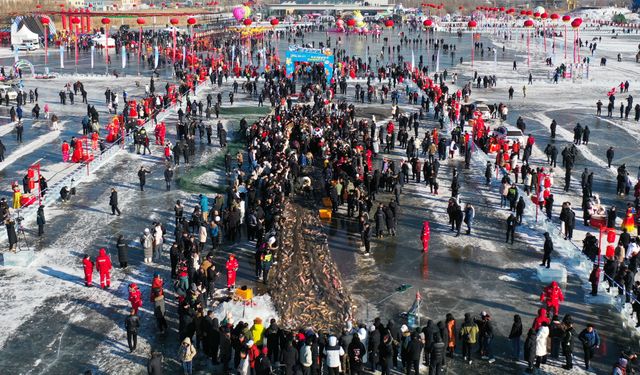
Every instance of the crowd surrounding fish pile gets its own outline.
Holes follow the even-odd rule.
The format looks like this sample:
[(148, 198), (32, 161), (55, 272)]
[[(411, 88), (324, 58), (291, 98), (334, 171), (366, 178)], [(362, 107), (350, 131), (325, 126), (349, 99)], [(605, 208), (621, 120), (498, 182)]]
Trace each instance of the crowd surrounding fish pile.
[(355, 306), (341, 279), (340, 274), (330, 253), (326, 235), (322, 232), (322, 224), (316, 212), (305, 208), (296, 203), (286, 202), (282, 218), (281, 244), (277, 249), (274, 255), (276, 261), (269, 278), (270, 294), (284, 326), (290, 329), (310, 327), (320, 330), (339, 332), (344, 326), (346, 321), (351, 319), (354, 313)]

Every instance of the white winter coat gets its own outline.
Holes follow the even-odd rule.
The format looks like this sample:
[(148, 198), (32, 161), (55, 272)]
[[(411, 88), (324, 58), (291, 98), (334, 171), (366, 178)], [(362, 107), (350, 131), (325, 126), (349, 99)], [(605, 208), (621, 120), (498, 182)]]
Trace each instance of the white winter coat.
[(539, 328), (539, 329), (536, 336), (536, 356), (545, 356), (548, 354), (547, 349), (547, 341), (549, 334), (549, 328), (545, 326), (543, 326)]
[(154, 242), (155, 246), (159, 246), (163, 244), (162, 234), (162, 230), (160, 226), (156, 226), (154, 230)]
[(326, 357), (326, 361), (327, 367), (332, 368), (339, 368), (341, 363), (340, 359), (345, 353), (343, 348), (337, 344), (337, 338), (334, 336), (330, 336), (328, 340), (328, 346), (325, 347), (324, 352)]
[(201, 225), (199, 229), (199, 242), (202, 243), (206, 243), (207, 241), (207, 230), (205, 226)]
[(313, 363), (312, 358), (311, 347), (305, 344), (300, 348), (299, 359), (303, 367), (310, 367)]

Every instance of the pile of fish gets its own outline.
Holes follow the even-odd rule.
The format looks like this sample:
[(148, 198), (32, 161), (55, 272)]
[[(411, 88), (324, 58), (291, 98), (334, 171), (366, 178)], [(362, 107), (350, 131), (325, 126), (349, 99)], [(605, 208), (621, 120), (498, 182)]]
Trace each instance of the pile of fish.
[(270, 294), (284, 326), (289, 329), (296, 329), (310, 327), (320, 330), (339, 332), (352, 317), (355, 311), (355, 306), (341, 279), (340, 274), (331, 256), (326, 237), (322, 230), (322, 224), (316, 212), (287, 201), (282, 217), (282, 242), (275, 252), (274, 257), (276, 261), (269, 276)]

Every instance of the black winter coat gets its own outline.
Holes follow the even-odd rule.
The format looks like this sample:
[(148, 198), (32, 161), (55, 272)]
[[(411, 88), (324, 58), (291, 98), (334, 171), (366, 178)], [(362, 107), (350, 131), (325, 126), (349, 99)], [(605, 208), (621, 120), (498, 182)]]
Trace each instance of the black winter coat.
[(230, 339), (226, 337), (227, 336), (223, 334), (221, 335), (220, 336), (220, 345), (219, 358), (221, 362), (228, 362), (231, 358), (232, 351), (232, 347), (231, 340)]
[(147, 365), (147, 369), (148, 375), (161, 375), (163, 374), (162, 365), (162, 354), (158, 353), (153, 353)]
[(112, 191), (114, 192), (111, 192), (109, 204), (111, 206), (117, 206), (118, 204), (118, 195), (116, 191)]
[(119, 262), (123, 263), (128, 262), (128, 246), (125, 241), (124, 239), (118, 239), (116, 245), (118, 254), (118, 258)]
[(563, 352), (564, 354), (568, 354), (573, 352), (573, 337), (575, 336), (576, 332), (572, 327), (570, 328), (565, 330), (562, 339), (562, 346)]
[(524, 360), (527, 361), (533, 362), (535, 360), (536, 346), (536, 339), (535, 335), (530, 335), (532, 336), (527, 336), (524, 346)]
[(412, 361), (418, 361), (420, 360), (420, 356), (423, 348), (423, 344), (416, 337), (409, 342), (407, 349), (409, 359)]
[(441, 363), (444, 358), (445, 349), (445, 345), (444, 342), (437, 342), (432, 344), (432, 347), (430, 353), (430, 360), (432, 364)]

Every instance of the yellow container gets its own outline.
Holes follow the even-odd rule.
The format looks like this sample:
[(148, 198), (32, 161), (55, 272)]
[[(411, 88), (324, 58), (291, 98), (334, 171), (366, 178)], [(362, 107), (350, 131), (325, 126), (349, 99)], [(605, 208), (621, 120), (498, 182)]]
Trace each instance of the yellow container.
[(328, 209), (320, 209), (319, 211), (319, 215), (321, 219), (324, 219), (331, 220), (332, 215), (332, 211)]
[(237, 288), (235, 292), (236, 295), (239, 299), (244, 300), (248, 300), (252, 299), (253, 295), (253, 290), (250, 288), (245, 289)]
[(328, 197), (323, 197), (322, 200), (324, 207), (330, 208), (332, 207), (332, 203), (330, 198)]

